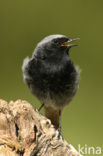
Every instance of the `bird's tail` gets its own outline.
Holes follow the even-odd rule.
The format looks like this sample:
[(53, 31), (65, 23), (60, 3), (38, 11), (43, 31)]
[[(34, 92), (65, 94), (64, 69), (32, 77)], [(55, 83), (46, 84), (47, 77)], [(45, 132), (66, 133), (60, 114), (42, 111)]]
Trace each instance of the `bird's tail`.
[(60, 126), (60, 111), (62, 110), (55, 109), (51, 107), (44, 106), (45, 114), (46, 117), (51, 120), (51, 122), (55, 127), (57, 130)]

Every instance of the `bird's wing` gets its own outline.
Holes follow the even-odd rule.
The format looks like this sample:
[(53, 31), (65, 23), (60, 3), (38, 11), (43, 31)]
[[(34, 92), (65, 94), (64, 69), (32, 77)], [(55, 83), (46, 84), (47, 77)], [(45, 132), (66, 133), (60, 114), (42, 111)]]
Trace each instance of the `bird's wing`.
[(31, 58), (31, 59), (28, 57), (26, 57), (23, 62), (22, 68), (24, 81), (26, 82), (28, 86), (32, 83), (33, 79), (33, 72), (32, 74), (33, 70), (31, 69), (35, 69), (35, 66), (36, 62), (35, 58)]

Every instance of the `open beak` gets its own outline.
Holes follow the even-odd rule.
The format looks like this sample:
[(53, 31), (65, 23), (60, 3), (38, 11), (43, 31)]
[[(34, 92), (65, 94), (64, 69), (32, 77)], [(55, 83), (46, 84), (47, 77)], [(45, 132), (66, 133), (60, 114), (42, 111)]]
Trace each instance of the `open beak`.
[(76, 46), (78, 46), (78, 44), (72, 44), (70, 43), (78, 40), (81, 38), (73, 38), (75, 39), (70, 39), (66, 42), (62, 43), (61, 46), (64, 46), (70, 48)]

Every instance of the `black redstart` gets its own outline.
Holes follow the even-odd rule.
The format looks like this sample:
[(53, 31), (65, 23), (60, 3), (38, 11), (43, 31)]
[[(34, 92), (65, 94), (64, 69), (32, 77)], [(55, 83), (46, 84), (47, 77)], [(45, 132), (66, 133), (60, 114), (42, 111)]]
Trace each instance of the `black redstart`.
[(30, 90), (40, 101), (44, 106), (45, 112), (46, 117), (49, 118), (56, 129), (60, 128), (60, 122), (61, 112), (66, 105), (70, 102), (76, 93), (78, 88), (79, 78), (79, 69), (73, 65), (73, 63), (69, 56), (69, 51), (71, 47), (77, 46), (76, 44), (72, 44), (70, 43), (74, 41), (79, 39), (77, 38), (73, 39), (69, 39), (69, 38), (63, 35), (51, 35), (47, 37), (46, 37), (40, 42), (37, 45), (33, 53), (32, 58), (29, 59), (28, 57), (24, 60), (22, 68), (24, 79)]

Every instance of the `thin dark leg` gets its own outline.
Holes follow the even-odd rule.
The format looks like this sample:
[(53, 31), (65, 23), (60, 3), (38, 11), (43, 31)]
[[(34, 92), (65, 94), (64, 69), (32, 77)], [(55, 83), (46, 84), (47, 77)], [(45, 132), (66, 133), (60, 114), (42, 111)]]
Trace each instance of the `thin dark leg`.
[(44, 102), (39, 108), (38, 111), (42, 111), (41, 110), (44, 106)]
[(34, 125), (34, 143), (36, 141), (37, 135), (38, 129), (37, 131), (37, 127), (38, 126)]
[(60, 139), (61, 133), (61, 110), (59, 110), (59, 126), (58, 130), (59, 132), (58, 139)]

